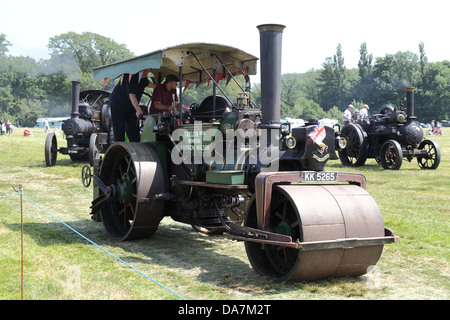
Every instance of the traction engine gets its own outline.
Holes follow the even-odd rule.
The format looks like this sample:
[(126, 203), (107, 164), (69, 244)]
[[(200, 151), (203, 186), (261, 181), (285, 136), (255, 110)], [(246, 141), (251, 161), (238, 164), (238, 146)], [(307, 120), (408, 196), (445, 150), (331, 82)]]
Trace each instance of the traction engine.
[(423, 140), (423, 131), (420, 125), (415, 121), (414, 110), (414, 88), (406, 88), (407, 98), (407, 107), (406, 113), (401, 102), (398, 109), (390, 105), (386, 105), (382, 106), (380, 113), (374, 115), (367, 119), (360, 119), (343, 127), (340, 135), (347, 140), (347, 146), (339, 151), (339, 157), (343, 165), (355, 167), (364, 165), (368, 158), (374, 158), (384, 169), (399, 170), (402, 164), (403, 158), (405, 158), (410, 162), (417, 157), (418, 164), (421, 169), (435, 169), (439, 166), (440, 160), (440, 150), (438, 144), (432, 140), (427, 139)]
[(47, 166), (55, 166), (58, 152), (62, 154), (69, 155), (73, 161), (88, 161), (93, 166), (93, 159), (97, 158), (100, 154), (105, 152), (114, 139), (109, 102), (109, 92), (101, 90), (89, 90), (80, 92), (80, 82), (76, 81), (72, 81), (72, 108), (71, 117), (63, 122), (62, 129), (64, 135), (67, 142), (67, 147), (62, 147), (58, 149), (57, 138), (54, 132), (47, 135), (45, 146), (45, 160)]
[[(230, 239), (244, 242), (249, 261), (256, 272), (277, 281), (298, 281), (343, 276), (358, 276), (366, 273), (379, 259), (385, 244), (397, 241), (393, 232), (384, 227), (382, 216), (376, 203), (366, 190), (366, 178), (360, 174), (323, 171), (328, 160), (337, 159), (335, 152), (341, 138), (333, 129), (316, 122), (293, 128), (280, 122), (281, 86), (281, 42), (284, 26), (278, 25), (259, 25), (261, 52), (261, 108), (255, 105), (249, 92), (244, 89), (235, 102), (228, 98), (218, 84), (216, 72), (225, 72), (231, 79), (238, 70), (255, 71), (257, 58), (234, 48), (208, 44), (188, 44), (170, 48), (124, 62), (123, 66), (129, 68), (152, 56), (161, 57), (159, 65), (139, 65), (149, 68), (155, 75), (170, 68), (180, 71), (180, 82), (205, 80), (205, 74), (213, 84), (214, 94), (191, 107), (189, 117), (185, 114), (151, 114), (146, 118), (139, 143), (117, 142), (109, 147), (103, 159), (94, 159), (93, 175), (89, 166), (83, 168), (83, 183), (88, 187), (93, 176), (94, 196), (91, 213), (94, 220), (101, 221), (110, 237), (117, 241), (122, 241), (152, 237), (163, 217), (169, 217), (176, 221), (192, 225), (195, 230), (208, 233), (221, 233)], [(101, 78), (117, 69), (117, 63), (113, 69), (107, 66), (94, 70), (94, 77)], [(224, 95), (215, 95), (217, 89)]]

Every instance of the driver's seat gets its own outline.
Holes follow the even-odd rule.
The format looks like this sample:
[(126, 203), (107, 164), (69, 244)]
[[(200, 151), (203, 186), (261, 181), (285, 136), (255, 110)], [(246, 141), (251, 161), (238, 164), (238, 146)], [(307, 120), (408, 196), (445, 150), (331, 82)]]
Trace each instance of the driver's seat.
[(231, 110), (232, 104), (228, 99), (222, 96), (216, 96), (215, 110), (213, 109), (214, 101), (214, 96), (207, 96), (202, 102), (199, 106), (191, 108), (191, 121), (213, 122), (214, 120), (223, 119), (223, 115), (226, 110)]

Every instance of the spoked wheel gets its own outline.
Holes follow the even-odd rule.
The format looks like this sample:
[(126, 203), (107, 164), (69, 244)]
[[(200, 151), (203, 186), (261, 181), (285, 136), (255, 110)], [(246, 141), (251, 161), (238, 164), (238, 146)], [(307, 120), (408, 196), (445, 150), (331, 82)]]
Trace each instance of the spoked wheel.
[(116, 143), (108, 149), (102, 162), (99, 175), (109, 194), (109, 199), (100, 208), (101, 217), (107, 232), (115, 240), (121, 241), (151, 237), (155, 232), (163, 216), (164, 201), (153, 199), (156, 194), (161, 194), (165, 191), (163, 172), (156, 153), (150, 145), (138, 143)]
[[(288, 279), (295, 268), (300, 253), (297, 249), (268, 245), (262, 245), (257, 243), (245, 242), (247, 254), (252, 265), (256, 272), (274, 279), (282, 281)], [(270, 217), (270, 231), (291, 236), (294, 241), (302, 239), (301, 231), (301, 227), (298, 214), (293, 206), (293, 204), (285, 195), (280, 188), (273, 193)], [(257, 228), (256, 215), (256, 206), (252, 206), (251, 210), (247, 213), (245, 225), (253, 228)]]
[[(270, 231), (291, 236), (293, 242), (312, 242), (331, 241), (339, 239), (380, 237), (384, 236), (384, 227), (382, 217), (378, 207), (372, 197), (363, 189), (354, 185), (311, 185), (307, 186), (291, 185), (275, 186), (272, 196), (270, 211)], [(289, 248), (246, 241), (245, 244), (248, 257), (253, 268), (258, 273), (278, 281), (296, 281), (313, 280), (330, 277), (357, 276), (367, 273), (369, 267), (375, 265), (382, 253), (383, 245), (379, 245), (322, 249), (319, 245), (315, 249), (306, 250)], [(257, 228), (256, 205), (253, 201), (246, 215), (246, 226)]]
[(380, 155), (380, 160), (381, 164), (384, 169), (399, 170), (402, 164), (403, 158), (403, 154), (402, 149), (400, 145), (397, 141), (393, 140), (388, 140), (382, 145)]
[(49, 133), (46, 138), (45, 147), (45, 157), (46, 165), (49, 166), (54, 166), (56, 162), (58, 149), (57, 146), (57, 142), (56, 135), (53, 133)]
[(367, 142), (364, 136), (364, 132), (362, 128), (358, 125), (354, 124), (351, 124), (344, 126), (341, 132), (341, 136), (346, 138), (347, 142), (347, 146), (343, 150), (339, 150), (339, 156), (341, 163), (345, 166), (355, 167), (364, 165), (367, 159)]
[(431, 140), (423, 140), (418, 147), (419, 150), (425, 150), (427, 154), (423, 156), (421, 155), (417, 157), (419, 167), (422, 169), (435, 169), (439, 166), (440, 162), (440, 150), (438, 144)]
[(86, 164), (82, 167), (82, 172), (81, 177), (83, 186), (87, 188), (88, 187), (90, 186), (92, 179), (92, 177), (90, 165)]

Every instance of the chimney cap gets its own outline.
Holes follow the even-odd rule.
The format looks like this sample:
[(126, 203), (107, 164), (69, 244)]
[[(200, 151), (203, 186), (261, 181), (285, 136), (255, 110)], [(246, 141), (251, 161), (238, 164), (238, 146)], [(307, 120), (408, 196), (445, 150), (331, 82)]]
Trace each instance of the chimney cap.
[(284, 32), (282, 31), (286, 28), (284, 25), (276, 24), (263, 24), (256, 27), (258, 28), (260, 32)]

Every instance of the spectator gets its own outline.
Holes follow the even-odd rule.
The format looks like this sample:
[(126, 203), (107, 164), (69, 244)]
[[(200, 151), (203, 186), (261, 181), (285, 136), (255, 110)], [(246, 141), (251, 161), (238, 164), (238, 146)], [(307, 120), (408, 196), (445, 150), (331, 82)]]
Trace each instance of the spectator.
[(11, 123), (9, 119), (7, 119), (6, 124), (6, 135), (10, 135), (12, 134), (12, 130)]

